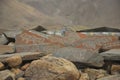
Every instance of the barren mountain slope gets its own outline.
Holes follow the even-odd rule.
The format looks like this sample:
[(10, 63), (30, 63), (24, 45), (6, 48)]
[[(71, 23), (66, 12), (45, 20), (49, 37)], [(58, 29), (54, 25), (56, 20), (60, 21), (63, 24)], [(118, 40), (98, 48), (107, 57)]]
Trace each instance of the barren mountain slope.
[(105, 26), (120, 28), (120, 0), (18, 0), (24, 3), (26, 3), (32, 6), (42, 12), (50, 16), (56, 16), (65, 17), (67, 19), (71, 20), (71, 23), (74, 25), (83, 25), (96, 27)]
[[(15, 29), (28, 28), (26, 29), (30, 28), (35, 27), (39, 25), (42, 25), (46, 27), (47, 26), (57, 25), (64, 24), (64, 22), (67, 20), (62, 19), (61, 21), (60, 19), (62, 18), (55, 17), (57, 18), (50, 17), (46, 15), (43, 14), (37, 10), (32, 7), (31, 7), (28, 5), (20, 2), (16, 0), (1, 0), (0, 3), (0, 28), (5, 29)], [(57, 19), (59, 20), (62, 22), (57, 21)]]

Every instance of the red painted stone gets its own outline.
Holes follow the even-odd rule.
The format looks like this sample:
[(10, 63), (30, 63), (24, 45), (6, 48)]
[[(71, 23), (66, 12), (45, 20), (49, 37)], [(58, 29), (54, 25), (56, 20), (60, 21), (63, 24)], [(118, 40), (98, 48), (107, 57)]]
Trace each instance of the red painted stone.
[[(84, 48), (94, 50), (98, 50), (104, 46), (104, 47), (107, 46), (105, 47), (112, 45), (110, 44), (114, 44), (113, 48), (114, 47), (119, 45), (116, 44), (114, 43), (119, 41), (119, 37), (115, 36), (90, 36), (92, 37), (88, 37), (80, 40), (74, 43), (73, 46), (79, 48)], [(112, 46), (111, 47), (112, 49)]]
[(34, 45), (35, 44), (31, 45), (16, 45), (16, 52), (42, 52), (51, 53), (57, 50), (58, 49), (64, 47), (62, 46), (53, 44), (43, 45), (36, 45), (38, 44)]
[[(74, 42), (80, 39), (79, 38), (79, 37), (76, 33), (72, 32), (67, 32), (65, 36), (50, 35), (48, 36), (45, 34), (43, 34), (39, 32), (34, 31), (30, 31), (26, 30), (27, 31), (24, 31), (19, 35), (16, 37), (16, 43), (15, 41), (16, 47), (16, 51), (19, 52), (35, 51), (45, 51), (45, 49), (47, 53), (49, 51), (51, 52), (55, 50), (62, 47), (69, 46)], [(44, 49), (42, 48), (43, 46), (44, 48)]]
[(42, 34), (33, 32), (28, 30), (23, 31), (20, 35), (19, 34), (16, 38), (16, 43), (15, 41), (16, 45), (20, 45), (31, 44), (41, 44), (49, 42), (50, 41), (46, 38), (41, 36), (43, 35)]

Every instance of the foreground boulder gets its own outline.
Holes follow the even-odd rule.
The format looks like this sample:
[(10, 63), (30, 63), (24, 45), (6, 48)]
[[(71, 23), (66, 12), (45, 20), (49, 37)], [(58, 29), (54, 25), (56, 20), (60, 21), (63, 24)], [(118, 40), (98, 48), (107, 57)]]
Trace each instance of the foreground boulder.
[(102, 56), (101, 56), (95, 51), (91, 51), (87, 49), (83, 49), (70, 47), (64, 47), (66, 48), (62, 48), (56, 51), (53, 55), (53, 56), (65, 58), (66, 59), (74, 62), (78, 62), (86, 64), (89, 64), (90, 66), (101, 67), (103, 66), (104, 62)]
[(21, 56), (11, 56), (13, 57), (6, 58), (5, 61), (10, 67), (14, 67), (18, 66), (22, 63), (22, 59)]
[(104, 77), (108, 75), (106, 71), (101, 69), (96, 70), (98, 69), (91, 69), (87, 68), (86, 70), (85, 68), (85, 73), (87, 73), (90, 79), (90, 80), (94, 80)]
[(0, 70), (2, 70), (6, 67), (5, 66), (1, 61), (0, 63)]
[[(47, 54), (39, 52), (38, 52), (22, 52), (24, 53), (20, 53), (8, 54), (0, 55), (0, 61), (3, 62), (9, 62), (13, 63), (10, 61), (14, 60), (14, 62), (16, 58), (14, 57), (16, 56), (20, 56), (21, 57), (23, 61), (28, 60), (33, 60), (38, 59), (43, 56)], [(20, 58), (19, 59), (20, 61)]]
[(15, 74), (15, 78), (18, 78), (23, 77), (24, 73), (24, 71), (23, 71), (18, 68), (12, 68), (11, 71), (12, 72)]
[(86, 73), (82, 73), (80, 79), (78, 80), (90, 80), (89, 77), (90, 76)]
[(27, 63), (21, 67), (21, 70), (24, 71), (29, 67), (30, 63)]
[(16, 80), (27, 80), (25, 78), (21, 77)]
[(8, 70), (3, 70), (5, 71), (0, 71), (0, 80), (15, 80), (15, 76), (12, 72)]
[(120, 80), (120, 75), (113, 75), (109, 76), (98, 79), (96, 80)]
[(113, 64), (111, 67), (111, 74), (120, 74), (120, 65), (116, 64)]
[(75, 65), (68, 61), (62, 58), (58, 58), (49, 56), (47, 56), (40, 59), (41, 60), (36, 60), (32, 62), (25, 72), (25, 77), (29, 80), (49, 80), (47, 79), (52, 80), (78, 80), (80, 76), (80, 74), (76, 67), (75, 66)]

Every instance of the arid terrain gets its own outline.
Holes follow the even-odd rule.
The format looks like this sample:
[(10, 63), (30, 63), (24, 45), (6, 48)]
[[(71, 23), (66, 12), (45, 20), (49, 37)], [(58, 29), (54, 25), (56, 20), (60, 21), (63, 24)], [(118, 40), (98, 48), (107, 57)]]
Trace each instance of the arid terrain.
[(120, 24), (120, 9), (119, 11), (120, 4), (119, 6), (120, 2), (119, 0), (1, 0), (0, 3), (0, 28), (9, 29), (18, 29), (26, 27), (26, 28), (30, 28), (35, 27), (39, 25), (43, 25), (45, 27), (50, 28), (50, 26), (70, 26), (77, 25), (91, 27), (102, 27), (100, 26), (114, 27), (119, 28)]
[[(20, 2), (16, 0), (1, 0), (0, 3), (0, 10), (1, 8), (0, 15), (1, 13), (0, 18), (0, 28), (5, 29), (11, 29), (9, 30), (13, 29), (11, 30), (16, 29), (22, 29), (20, 28), (24, 29), (23, 28), (27, 29), (35, 27), (39, 25), (49, 26), (54, 25), (58, 25), (67, 23), (66, 20), (58, 17), (51, 17), (44, 14), (33, 7), (30, 6), (26, 4)], [(56, 21), (59, 20), (61, 21)]]
[(0, 0), (0, 80), (120, 80), (120, 13), (119, 6), (120, 0)]

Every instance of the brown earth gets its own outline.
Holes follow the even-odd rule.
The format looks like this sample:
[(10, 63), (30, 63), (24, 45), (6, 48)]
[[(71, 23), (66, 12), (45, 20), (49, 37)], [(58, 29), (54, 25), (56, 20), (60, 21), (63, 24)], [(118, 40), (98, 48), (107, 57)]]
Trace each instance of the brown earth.
[(2, 30), (6, 29), (10, 30), (13, 29), (11, 30), (15, 29), (13, 30), (20, 29), (28, 29), (33, 28), (39, 25), (48, 26), (56, 24), (57, 25), (64, 24), (65, 20), (64, 22), (62, 18), (61, 22), (59, 22), (56, 20), (60, 18), (57, 17), (57, 18), (50, 17), (46, 15), (32, 7), (26, 4), (20, 2), (16, 0), (1, 0), (0, 3), (0, 27)]
[(94, 27), (99, 27), (104, 26), (120, 28), (120, 9), (119, 11), (120, 6), (119, 3), (120, 5), (120, 0), (18, 0), (20, 1), (29, 5), (30, 5), (40, 11), (43, 12), (43, 13), (53, 17), (56, 16), (63, 17), (70, 20), (70, 27), (72, 23), (73, 26), (74, 25), (80, 25)]
[(118, 0), (1, 0), (0, 3), (0, 27), (2, 30), (5, 29), (19, 29), (23, 28), (27, 29), (35, 27), (39, 25), (41, 25), (49, 29), (63, 26), (67, 26), (80, 25), (90, 27), (96, 27), (107, 26), (111, 27), (120, 28), (120, 13), (119, 9), (120, 5), (119, 6), (120, 1)]

